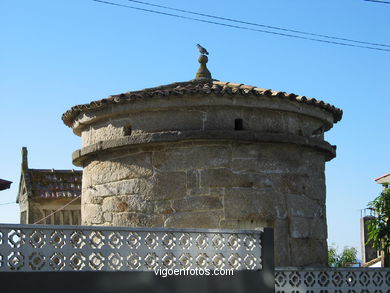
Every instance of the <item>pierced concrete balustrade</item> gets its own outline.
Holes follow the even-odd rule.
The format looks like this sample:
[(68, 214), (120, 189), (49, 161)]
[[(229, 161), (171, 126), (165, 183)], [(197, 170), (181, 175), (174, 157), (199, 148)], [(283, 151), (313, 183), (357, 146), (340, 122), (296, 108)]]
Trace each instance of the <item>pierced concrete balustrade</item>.
[(44, 272), (59, 271), (152, 271), (159, 268), (176, 269), (211, 269), (262, 270), (262, 239), (264, 232), (260, 230), (236, 230), (184, 229), (112, 227), (71, 226), (26, 225), (0, 224), (0, 272), (25, 272), (40, 271)]
[(278, 293), (390, 293), (390, 268), (307, 268), (285, 267), (275, 268), (275, 292)]

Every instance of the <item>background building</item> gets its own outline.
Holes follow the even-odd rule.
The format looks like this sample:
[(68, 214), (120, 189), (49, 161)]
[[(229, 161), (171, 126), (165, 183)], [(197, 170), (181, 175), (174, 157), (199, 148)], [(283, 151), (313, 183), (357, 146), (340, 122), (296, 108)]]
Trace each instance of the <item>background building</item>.
[(11, 181), (7, 181), (7, 180), (0, 179), (0, 190), (2, 190), (9, 189), (12, 183)]
[[(373, 247), (372, 243), (367, 241), (368, 237), (368, 222), (375, 218), (375, 213), (374, 215), (369, 209), (365, 209), (362, 214), (361, 221), (361, 237), (362, 257), (363, 267), (384, 267), (384, 254)], [(384, 191), (389, 188), (390, 182), (390, 173), (374, 179), (377, 183), (382, 185)], [(366, 214), (368, 210), (368, 216)]]
[(22, 152), (22, 167), (18, 193), (17, 198), (17, 202), (20, 206), (20, 223), (25, 224), (43, 224), (66, 225), (79, 225), (81, 221), (80, 210), (81, 180), (83, 171), (69, 170), (39, 169), (34, 169), (28, 168), (27, 148), (23, 147)]

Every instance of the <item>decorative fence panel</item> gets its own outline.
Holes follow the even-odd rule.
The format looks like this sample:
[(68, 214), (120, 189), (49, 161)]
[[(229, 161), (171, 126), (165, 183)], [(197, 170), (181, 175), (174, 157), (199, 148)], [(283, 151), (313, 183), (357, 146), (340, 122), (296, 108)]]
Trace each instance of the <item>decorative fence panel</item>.
[(229, 230), (183, 229), (137, 228), (75, 226), (22, 225), (0, 224), (0, 272), (65, 271), (152, 271), (159, 268), (176, 269), (212, 269), (259, 270), (262, 266), (262, 231), (246, 230), (233, 231)]
[(275, 268), (275, 289), (276, 293), (390, 293), (390, 268), (339, 268), (335, 269), (309, 268)]

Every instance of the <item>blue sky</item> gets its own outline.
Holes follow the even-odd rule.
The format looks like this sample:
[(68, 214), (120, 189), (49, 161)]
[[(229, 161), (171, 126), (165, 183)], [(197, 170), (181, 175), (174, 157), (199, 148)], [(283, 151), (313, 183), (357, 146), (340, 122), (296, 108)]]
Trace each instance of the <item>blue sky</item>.
[[(390, 172), (389, 155), (388, 114), (390, 107), (390, 53), (314, 42), (196, 22), (106, 5), (89, 0), (26, 1), (1, 1), (0, 8), (0, 122), (1, 128), (0, 177), (14, 182), (11, 189), (0, 192), (0, 203), (14, 202), (18, 188), (22, 146), (28, 147), (30, 168), (75, 169), (71, 162), (71, 152), (81, 147), (80, 138), (61, 122), (61, 115), (72, 106), (131, 90), (193, 79), (198, 68), (196, 42), (204, 45), (210, 53), (208, 66), (214, 78), (224, 81), (238, 82), (322, 99), (344, 110), (344, 118), (325, 136), (329, 142), (337, 145), (337, 157), (326, 165), (327, 187), (328, 242), (339, 245), (360, 246), (359, 222), (360, 210), (382, 190), (372, 179)], [(390, 44), (390, 5), (368, 2), (361, 0), (338, 0), (316, 1), (309, 0), (215, 1), (196, 1), (150, 0), (152, 3), (274, 26), (366, 41)], [(0, 222), (18, 222), (19, 210), (16, 204), (0, 205)], [(124, 0), (111, 0), (116, 3), (144, 7)]]

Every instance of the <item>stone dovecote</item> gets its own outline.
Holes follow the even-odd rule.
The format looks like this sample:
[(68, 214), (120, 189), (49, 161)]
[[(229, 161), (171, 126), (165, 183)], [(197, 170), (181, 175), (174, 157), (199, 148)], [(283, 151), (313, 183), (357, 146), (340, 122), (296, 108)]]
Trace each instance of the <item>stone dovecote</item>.
[(275, 227), (276, 266), (325, 266), (327, 262), (327, 233), (325, 199), (325, 162), (335, 157), (335, 147), (324, 140), (324, 133), (342, 118), (342, 111), (322, 101), (246, 85), (201, 78), (112, 96), (106, 99), (73, 107), (63, 115), (63, 120), (82, 140), (82, 148), (73, 153), (73, 163), (84, 168), (82, 186), (82, 224), (87, 225), (253, 229), (266, 226)]

